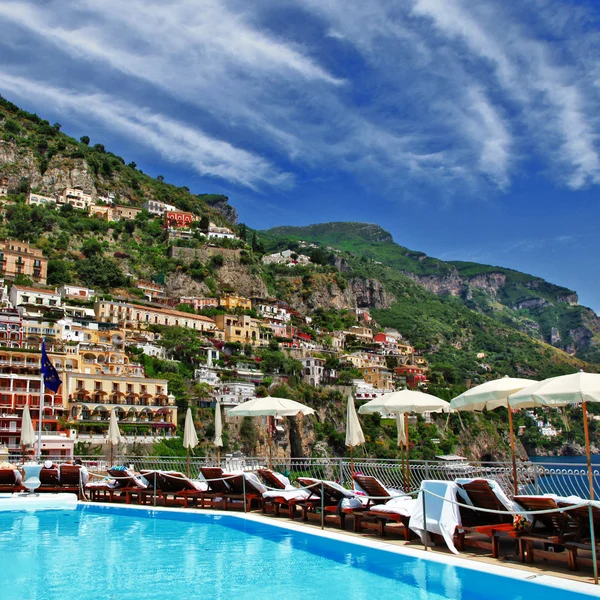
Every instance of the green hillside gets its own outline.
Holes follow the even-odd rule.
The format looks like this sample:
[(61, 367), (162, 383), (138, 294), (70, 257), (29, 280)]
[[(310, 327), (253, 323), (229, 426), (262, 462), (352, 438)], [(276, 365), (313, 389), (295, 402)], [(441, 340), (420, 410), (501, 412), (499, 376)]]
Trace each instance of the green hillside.
[[(571, 290), (548, 282), (540, 278), (510, 269), (469, 262), (445, 262), (408, 249), (395, 243), (388, 232), (373, 224), (337, 222), (301, 227), (277, 227), (263, 232), (269, 248), (276, 249), (303, 241), (319, 244), (323, 248), (331, 247), (368, 261), (389, 267), (397, 273), (403, 274), (440, 298), (445, 297), (459, 305), (492, 318), (495, 322), (519, 331), (541, 342), (549, 343), (586, 361), (600, 362), (600, 321), (591, 309), (577, 305), (577, 294)], [(405, 307), (404, 318), (422, 311), (415, 306)], [(427, 320), (421, 319), (421, 326), (427, 330)], [(442, 320), (451, 328), (454, 323)]]

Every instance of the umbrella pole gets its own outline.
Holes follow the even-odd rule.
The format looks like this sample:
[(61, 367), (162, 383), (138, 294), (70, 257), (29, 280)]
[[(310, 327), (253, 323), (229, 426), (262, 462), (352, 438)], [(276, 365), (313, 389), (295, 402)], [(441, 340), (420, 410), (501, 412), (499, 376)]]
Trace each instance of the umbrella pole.
[(217, 454), (217, 466), (220, 467), (220, 448), (218, 445)]
[[(353, 451), (354, 447), (350, 446), (350, 463), (351, 479), (352, 487), (353, 491), (355, 489), (354, 482), (354, 462)], [(339, 474), (341, 475), (342, 482), (343, 484), (343, 473)]]
[(585, 438), (588, 475), (590, 494), (590, 499), (594, 501), (594, 486), (590, 447), (589, 428), (587, 414), (587, 403), (583, 401), (582, 406)]
[(114, 447), (112, 443), (110, 443), (110, 465), (112, 468), (113, 464), (113, 459)]
[(517, 473), (516, 462), (515, 449), (514, 428), (512, 410), (510, 405), (507, 405), (508, 412), (508, 416), (510, 435), (510, 443), (512, 464), (513, 486), (514, 495), (518, 495), (518, 486)]
[(407, 412), (405, 412), (404, 415), (405, 432), (406, 452), (406, 483), (405, 490), (407, 493), (411, 491), (410, 472), (409, 449), (409, 431), (408, 427), (409, 423), (409, 416)]
[(187, 452), (186, 469), (186, 475), (189, 479), (190, 475), (190, 450), (191, 449), (187, 448)]

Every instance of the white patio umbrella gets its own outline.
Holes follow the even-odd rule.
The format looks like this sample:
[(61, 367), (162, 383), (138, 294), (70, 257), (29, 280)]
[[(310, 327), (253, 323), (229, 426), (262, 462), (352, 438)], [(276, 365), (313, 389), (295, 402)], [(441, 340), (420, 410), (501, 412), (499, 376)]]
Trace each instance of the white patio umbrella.
[[(228, 411), (228, 416), (236, 417), (277, 416), (286, 416), (309, 415), (315, 412), (313, 409), (305, 405), (289, 399), (267, 396), (268, 397), (256, 398), (247, 401)], [(269, 431), (270, 467), (272, 463), (272, 435)]]
[(116, 413), (116, 409), (112, 409), (111, 412), (108, 433), (108, 439), (110, 446), (110, 462), (112, 466), (113, 460), (114, 446), (122, 443), (123, 439), (120, 433)]
[(190, 472), (190, 450), (196, 447), (199, 442), (194, 425), (191, 409), (188, 407), (185, 420), (184, 429), (183, 445), (187, 453), (187, 459), (186, 463), (187, 475), (189, 478)]
[(20, 438), (22, 450), (23, 460), (25, 456), (25, 446), (34, 445), (36, 440), (36, 435), (35, 430), (33, 426), (29, 408), (28, 405), (25, 405), (23, 410), (21, 430), (21, 438)]
[(354, 489), (354, 466), (353, 453), (354, 447), (360, 444), (364, 444), (365, 440), (360, 424), (356, 410), (353, 396), (349, 395), (347, 399), (347, 408), (346, 435), (345, 444), (350, 448), (351, 466), (351, 475), (352, 485)]
[(217, 448), (218, 456), (218, 462), (220, 466), (220, 449), (223, 445), (222, 436), (222, 423), (221, 406), (220, 402), (216, 402), (215, 415), (215, 435), (213, 443)]
[(493, 410), (500, 407), (507, 407), (510, 435), (510, 442), (512, 462), (513, 484), (514, 493), (518, 494), (518, 487), (515, 450), (514, 429), (512, 411), (508, 404), (508, 397), (536, 382), (532, 380), (505, 376), (501, 378), (486, 382), (470, 389), (453, 399), (450, 404), (452, 409), (462, 411), (474, 411)]
[[(405, 389), (387, 394), (381, 396), (368, 402), (359, 408), (359, 414), (368, 414), (377, 412), (382, 414), (393, 413), (397, 415), (397, 421), (400, 414), (404, 414), (404, 426), (405, 448), (407, 461), (406, 470), (406, 479), (409, 488), (410, 486), (410, 466), (408, 458), (409, 454), (408, 415), (413, 412), (421, 414), (427, 412), (442, 412), (450, 410), (450, 404), (442, 399), (427, 393)], [(398, 430), (399, 438), (401, 434), (401, 429), (399, 426)]]
[(514, 394), (509, 397), (509, 405), (516, 409), (545, 406), (550, 407), (557, 407), (581, 403), (583, 415), (589, 485), (590, 489), (590, 499), (594, 500), (593, 473), (591, 459), (590, 443), (587, 413), (587, 402), (600, 402), (600, 374), (585, 373), (581, 371), (577, 373), (550, 378), (531, 385)]

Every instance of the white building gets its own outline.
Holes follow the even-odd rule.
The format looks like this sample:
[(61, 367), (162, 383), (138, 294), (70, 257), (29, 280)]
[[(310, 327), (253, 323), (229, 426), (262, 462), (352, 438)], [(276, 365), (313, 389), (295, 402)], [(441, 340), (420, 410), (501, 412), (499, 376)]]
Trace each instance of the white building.
[(270, 321), (287, 323), (291, 321), (291, 315), (286, 306), (279, 302), (273, 302), (258, 300), (255, 302), (253, 299), (253, 309), (260, 315)]
[[(299, 264), (304, 265), (310, 264), (310, 259), (307, 255), (297, 254), (290, 249), (277, 253), (264, 256), (262, 259), (263, 264), (285, 264), (289, 266), (294, 266)], [(293, 254), (295, 258), (292, 257)]]
[(56, 291), (17, 285), (13, 285), (10, 289), (9, 298), (12, 305), (15, 309), (18, 309), (21, 314), (27, 316), (42, 316), (46, 310), (57, 309), (61, 307), (61, 297)]
[(243, 382), (228, 382), (226, 383), (219, 383), (214, 390), (214, 399), (225, 406), (234, 406), (256, 397), (255, 392), (255, 386), (253, 383)]
[(163, 216), (165, 212), (178, 211), (177, 207), (161, 202), (154, 200), (148, 200), (143, 204), (143, 208), (147, 210), (150, 214), (159, 216)]
[(355, 395), (356, 399), (367, 400), (373, 399), (378, 397), (386, 393), (389, 393), (389, 390), (385, 390), (376, 388), (371, 384), (367, 383), (362, 379), (353, 379), (352, 382), (355, 391)]
[(88, 211), (89, 207), (93, 204), (93, 200), (92, 195), (79, 188), (65, 188), (63, 192), (58, 200), (58, 204), (62, 204), (64, 205), (69, 204), (78, 209)]
[(64, 313), (65, 317), (86, 321), (91, 321), (95, 320), (95, 313), (93, 308), (88, 308), (77, 306), (73, 306), (63, 305)]
[(35, 193), (29, 192), (27, 199), (27, 204), (32, 205), (44, 205), (53, 203), (56, 204), (57, 200), (56, 198)]
[(220, 382), (220, 378), (218, 377), (218, 373), (213, 369), (209, 367), (202, 367), (194, 370), (194, 378), (197, 383), (205, 383), (213, 387), (217, 386)]
[(217, 227), (214, 223), (210, 223), (207, 235), (209, 239), (236, 239), (235, 234), (229, 229), (225, 227)]
[(58, 287), (56, 291), (60, 294), (61, 298), (77, 299), (87, 301), (92, 299), (95, 295), (95, 290), (85, 287), (78, 286), (67, 284)]
[(138, 348), (142, 349), (145, 355), (157, 358), (162, 360), (166, 359), (166, 350), (164, 347), (148, 342), (144, 342), (146, 343), (137, 345)]
[(323, 379), (325, 368), (325, 360), (320, 358), (312, 357), (300, 358), (300, 361), (303, 365), (302, 376), (303, 381), (312, 386), (320, 386)]

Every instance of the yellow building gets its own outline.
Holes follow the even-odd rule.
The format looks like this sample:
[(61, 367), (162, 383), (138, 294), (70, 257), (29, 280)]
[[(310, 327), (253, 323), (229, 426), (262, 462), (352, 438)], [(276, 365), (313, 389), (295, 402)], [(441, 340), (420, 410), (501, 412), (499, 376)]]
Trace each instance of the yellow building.
[(380, 390), (392, 391), (394, 388), (392, 371), (386, 367), (371, 365), (361, 369), (365, 382)]
[(273, 332), (267, 327), (263, 326), (260, 320), (244, 315), (240, 315), (221, 314), (215, 316), (215, 321), (218, 328), (223, 331), (225, 342), (238, 342), (242, 344), (250, 344), (256, 346), (267, 346)]
[(252, 303), (249, 299), (236, 295), (228, 295), (224, 296), (221, 296), (219, 300), (219, 305), (229, 310), (239, 309), (246, 310), (250, 310), (252, 307)]
[(68, 404), (69, 420), (76, 425), (80, 432), (89, 429), (97, 429), (99, 425), (108, 429), (111, 411), (114, 409), (121, 424), (153, 431), (176, 428), (177, 418), (177, 409), (174, 396), (168, 394), (168, 380), (134, 377), (65, 372), (62, 387), (63, 398)]
[(45, 285), (47, 274), (47, 259), (43, 257), (42, 251), (36, 248), (31, 247), (28, 243), (11, 240), (0, 241), (0, 275), (12, 278), (22, 275), (29, 277), (39, 284)]
[(107, 301), (97, 301), (94, 306), (97, 321), (118, 324), (128, 328), (145, 328), (153, 324), (167, 326), (178, 326), (208, 333), (216, 333), (217, 326), (212, 318), (170, 309), (155, 308), (141, 305)]

